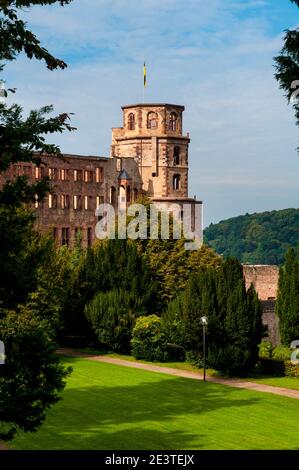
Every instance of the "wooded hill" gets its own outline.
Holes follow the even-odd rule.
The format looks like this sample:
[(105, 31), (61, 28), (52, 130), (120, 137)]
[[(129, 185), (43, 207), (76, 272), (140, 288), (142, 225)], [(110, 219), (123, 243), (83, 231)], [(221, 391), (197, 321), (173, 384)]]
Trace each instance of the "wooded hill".
[(217, 224), (212, 224), (204, 230), (204, 234), (205, 242), (217, 252), (225, 257), (232, 256), (238, 258), (240, 262), (252, 264), (282, 264), (288, 248), (297, 246), (299, 242), (299, 209), (287, 209), (277, 211), (249, 214), (232, 218), (222, 221)]

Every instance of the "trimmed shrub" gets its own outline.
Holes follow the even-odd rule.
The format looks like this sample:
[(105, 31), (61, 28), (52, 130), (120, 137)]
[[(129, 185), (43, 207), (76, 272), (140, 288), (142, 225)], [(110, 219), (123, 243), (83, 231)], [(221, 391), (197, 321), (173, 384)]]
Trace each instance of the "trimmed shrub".
[(284, 364), (285, 375), (289, 377), (295, 377), (299, 378), (299, 364), (292, 364), (292, 362), (290, 361), (285, 361)]
[(279, 345), (275, 347), (272, 352), (272, 359), (277, 361), (281, 361), (282, 362), (290, 360), (291, 353), (289, 348), (283, 345)]
[(269, 359), (271, 358), (272, 350), (272, 343), (268, 341), (263, 341), (259, 346), (259, 358), (262, 359)]
[(98, 293), (90, 303), (85, 308), (85, 314), (92, 327), (95, 334), (100, 344), (113, 350), (125, 352), (130, 352), (130, 342), (133, 328), (136, 318), (142, 311), (142, 307), (140, 299), (134, 297), (134, 293), (123, 290), (110, 290), (112, 291)]
[(142, 359), (150, 361), (164, 361), (168, 359), (167, 348), (167, 340), (162, 328), (161, 318), (155, 315), (150, 315), (148, 316), (142, 316), (137, 319), (133, 332), (131, 341), (132, 351), (132, 355), (137, 359)]

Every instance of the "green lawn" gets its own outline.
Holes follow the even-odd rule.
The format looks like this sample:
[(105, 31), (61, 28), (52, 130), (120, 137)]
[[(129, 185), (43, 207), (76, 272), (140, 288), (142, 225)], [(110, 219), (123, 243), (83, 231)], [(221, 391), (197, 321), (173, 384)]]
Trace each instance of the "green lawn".
[(259, 383), (272, 386), (281, 387), (291, 389), (299, 390), (299, 379), (295, 377), (255, 377), (257, 378), (252, 378), (244, 379), (252, 382)]
[(92, 361), (86, 359), (68, 358), (63, 361), (73, 366), (74, 371), (63, 394), (63, 399), (51, 409), (44, 424), (36, 434), (21, 434), (11, 443), (14, 449), (141, 449), (169, 450), (174, 449), (299, 449), (299, 401), (269, 394), (237, 389), (220, 385)]
[[(136, 360), (133, 356), (121, 354), (113, 352), (108, 352), (104, 350), (92, 349), (77, 349), (77, 351), (98, 355), (104, 355), (108, 357), (120, 359), (132, 362), (132, 361), (140, 363), (151, 364), (163, 367), (168, 367), (176, 369), (185, 370), (204, 374), (203, 373), (203, 369), (200, 369), (188, 362), (153, 362), (142, 360)], [(269, 377), (256, 374), (239, 380), (249, 381), (263, 384), (291, 389), (299, 390), (299, 378), (293, 377)], [(228, 377), (224, 375), (212, 369), (207, 369), (207, 375), (213, 376)]]
[[(146, 364), (155, 365), (163, 367), (168, 367), (176, 369), (185, 370), (194, 372), (199, 373), (199, 372), (203, 373), (203, 369), (200, 369), (194, 365), (187, 361), (183, 362), (179, 362), (172, 361), (168, 362), (150, 361), (136, 359), (131, 355), (113, 352), (111, 351), (86, 348), (88, 349), (74, 349), (72, 350), (85, 353), (97, 355), (104, 355), (108, 357), (120, 359), (132, 362), (142, 363)], [(210, 375), (217, 374), (213, 369), (208, 369), (207, 373)]]

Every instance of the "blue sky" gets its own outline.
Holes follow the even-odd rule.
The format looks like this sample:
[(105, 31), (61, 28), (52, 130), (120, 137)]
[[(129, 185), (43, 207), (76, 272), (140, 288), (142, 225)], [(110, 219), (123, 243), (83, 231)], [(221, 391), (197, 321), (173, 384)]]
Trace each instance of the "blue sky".
[(50, 72), (38, 61), (29, 61), (22, 56), (6, 67), (4, 74), (9, 86), (17, 87), (17, 93), (13, 98), (23, 105), (25, 112), (52, 103), (57, 112), (74, 112), (73, 123), (79, 130), (54, 137), (65, 153), (108, 155), (111, 138), (111, 127), (121, 125), (121, 105), (142, 101), (142, 67), (144, 58), (147, 62), (148, 82), (145, 99), (149, 102), (171, 102), (185, 105), (184, 130), (191, 132), (189, 193), (204, 201), (204, 225), (241, 214), (299, 206), (299, 179), (298, 132), (293, 114), (274, 78), (273, 58), (281, 48), (284, 29), (299, 26), (299, 9), (288, 0), (76, 0), (67, 7), (36, 7), (22, 14), (50, 51), (66, 61), (69, 66), (65, 71)]

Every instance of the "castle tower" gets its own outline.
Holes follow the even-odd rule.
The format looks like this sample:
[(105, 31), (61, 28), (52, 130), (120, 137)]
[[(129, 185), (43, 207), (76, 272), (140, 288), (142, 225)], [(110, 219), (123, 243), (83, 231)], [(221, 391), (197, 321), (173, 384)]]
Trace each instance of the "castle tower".
[[(115, 158), (124, 165), (127, 159), (134, 159), (137, 165), (143, 190), (160, 210), (172, 211), (176, 208), (176, 217), (183, 218), (187, 207), (189, 211), (192, 230), (199, 225), (202, 229), (202, 202), (188, 196), (188, 147), (190, 142), (189, 134), (183, 136), (183, 116), (184, 106), (171, 104), (137, 104), (122, 106), (123, 116), (123, 127), (112, 129), (111, 157)], [(120, 189), (124, 196), (126, 189), (125, 184)], [(132, 200), (123, 198), (125, 205)]]
[(112, 129), (111, 157), (134, 157), (138, 164), (144, 190), (148, 196), (154, 199), (159, 198), (188, 198), (188, 147), (190, 140), (188, 135), (184, 137), (182, 115), (184, 110), (184, 106), (169, 104), (137, 104), (122, 107), (123, 115), (123, 127)]

